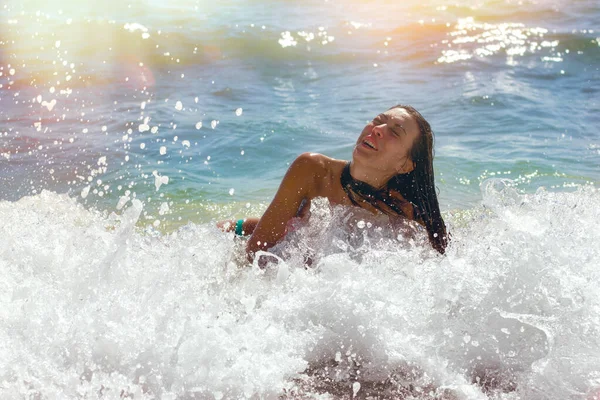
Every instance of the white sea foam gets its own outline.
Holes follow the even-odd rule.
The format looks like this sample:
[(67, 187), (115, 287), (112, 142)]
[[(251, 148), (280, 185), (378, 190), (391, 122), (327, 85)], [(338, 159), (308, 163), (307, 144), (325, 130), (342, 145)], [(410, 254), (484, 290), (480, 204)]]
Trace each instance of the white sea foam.
[[(86, 210), (70, 197), (46, 192), (14, 202), (0, 202), (0, 374), (1, 398), (120, 398), (130, 394), (138, 398), (273, 398), (323, 392), (322, 398), (365, 398), (376, 393), (389, 398), (432, 398), (443, 393), (458, 399), (553, 399), (582, 398), (600, 383), (600, 293), (597, 288), (600, 259), (600, 192), (588, 187), (572, 193), (553, 193), (540, 190), (534, 195), (520, 196), (502, 181), (486, 181), (483, 186), (483, 202), (480, 208), (446, 214), (453, 237), (445, 257), (419, 245), (399, 245), (399, 241), (365, 240), (342, 252), (338, 236), (327, 245), (323, 237), (312, 267), (306, 267), (302, 261), (303, 246), (289, 249), (290, 259), (261, 268), (240, 262), (241, 242), (211, 225), (188, 225), (167, 236), (135, 228), (144, 206), (135, 198), (120, 216)], [(314, 209), (322, 233), (331, 221), (331, 210)], [(293, 243), (316, 243), (308, 237)], [(376, 226), (359, 229), (365, 234)]]

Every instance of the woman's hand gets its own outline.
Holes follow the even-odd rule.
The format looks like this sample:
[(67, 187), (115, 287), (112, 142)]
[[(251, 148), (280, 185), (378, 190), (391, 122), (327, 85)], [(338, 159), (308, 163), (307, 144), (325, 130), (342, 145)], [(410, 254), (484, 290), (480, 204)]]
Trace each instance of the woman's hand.
[(414, 209), (411, 203), (404, 198), (400, 192), (392, 188), (389, 192), (389, 196), (393, 199), (399, 204), (401, 209), (404, 216), (410, 220), (415, 220)]
[(220, 221), (216, 223), (217, 228), (224, 232), (230, 232), (235, 230), (236, 221), (234, 220), (226, 220), (224, 221)]

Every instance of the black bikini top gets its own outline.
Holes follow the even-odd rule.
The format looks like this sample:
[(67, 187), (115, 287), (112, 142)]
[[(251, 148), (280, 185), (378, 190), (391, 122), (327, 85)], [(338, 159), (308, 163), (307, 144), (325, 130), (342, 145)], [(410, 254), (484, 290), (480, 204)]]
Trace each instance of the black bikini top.
[[(421, 209), (419, 206), (419, 198), (417, 195), (417, 189), (414, 177), (414, 171), (404, 174), (399, 174), (389, 180), (387, 184), (382, 188), (378, 189), (364, 182), (354, 179), (350, 173), (350, 163), (348, 162), (343, 169), (340, 180), (342, 187), (354, 205), (359, 206), (361, 202), (366, 202), (386, 214), (396, 216), (401, 215), (406, 216), (402, 208), (407, 203), (411, 203), (414, 214), (414, 219), (421, 219)], [(397, 195), (394, 195), (394, 191), (400, 194), (402, 198)]]

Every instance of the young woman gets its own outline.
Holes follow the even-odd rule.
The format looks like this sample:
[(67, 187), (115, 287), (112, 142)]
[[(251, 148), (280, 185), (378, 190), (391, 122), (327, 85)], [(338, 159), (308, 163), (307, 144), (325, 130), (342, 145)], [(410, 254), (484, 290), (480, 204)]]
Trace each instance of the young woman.
[(445, 225), (441, 215), (434, 184), (433, 159), (433, 134), (429, 124), (420, 113), (411, 106), (397, 105), (378, 115), (362, 131), (354, 148), (351, 161), (338, 160), (316, 153), (302, 153), (290, 166), (274, 198), (262, 217), (235, 221), (225, 221), (218, 224), (220, 228), (240, 234), (251, 235), (246, 244), (247, 258), (252, 259), (256, 251), (270, 249), (286, 235), (289, 222), (296, 217), (303, 218), (310, 207), (311, 200), (318, 197), (325, 197), (333, 204), (359, 207), (375, 214), (385, 214), (391, 219), (403, 218), (417, 222), (425, 227), (431, 244), (439, 253), (444, 253), (448, 241)]

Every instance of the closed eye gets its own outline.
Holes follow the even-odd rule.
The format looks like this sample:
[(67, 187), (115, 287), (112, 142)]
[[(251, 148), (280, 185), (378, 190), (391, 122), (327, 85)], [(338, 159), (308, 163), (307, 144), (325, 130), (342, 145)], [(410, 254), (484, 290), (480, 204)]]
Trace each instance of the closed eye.
[[(396, 136), (400, 136), (401, 133), (397, 130), (397, 128), (401, 129), (406, 135), (406, 132), (402, 126), (400, 125), (395, 125), (392, 121), (392, 127), (388, 122), (388, 127), (389, 125), (390, 129)], [(383, 122), (382, 118), (382, 114), (380, 114), (373, 119), (373, 124), (378, 125), (382, 124)], [(384, 115), (385, 118), (386, 116), (386, 123), (388, 119), (386, 115)]]

